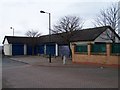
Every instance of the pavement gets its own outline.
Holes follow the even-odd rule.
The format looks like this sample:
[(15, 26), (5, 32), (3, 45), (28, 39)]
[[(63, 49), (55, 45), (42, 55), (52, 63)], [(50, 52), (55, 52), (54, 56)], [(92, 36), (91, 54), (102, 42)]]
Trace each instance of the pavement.
[(13, 60), (27, 64), (35, 66), (41, 66), (56, 67), (74, 67), (89, 68), (97, 68), (95, 67), (99, 68), (103, 68), (103, 67), (96, 65), (92, 65), (78, 64), (72, 63), (72, 60), (70, 58), (66, 58), (65, 65), (62, 58), (60, 57), (52, 57), (51, 59), (51, 63), (49, 63), (49, 58), (45, 56), (14, 56), (16, 57), (12, 57), (9, 59)]
[(12, 60), (27, 64), (31, 65), (40, 66), (47, 66), (51, 67), (49, 66), (54, 67), (74, 67), (89, 68), (112, 68), (108, 66), (96, 65), (90, 65), (86, 64), (88, 65), (82, 64), (80, 64), (72, 63), (72, 60), (70, 58), (66, 58), (65, 63), (65, 65), (62, 58), (63, 57), (52, 57), (51, 59), (51, 63), (49, 63), (49, 58), (45, 56), (14, 56), (10, 58)]
[(72, 62), (72, 60), (68, 59), (66, 59), (66, 63), (64, 64), (63, 65), (63, 61), (61, 57), (52, 57), (51, 59), (51, 63), (49, 63), (49, 58), (42, 56), (26, 56), (18, 57), (20, 56), (16, 57), (12, 57), (9, 59), (13, 60), (28, 64), (32, 65), (36, 65), (49, 66), (69, 66), (73, 65)]

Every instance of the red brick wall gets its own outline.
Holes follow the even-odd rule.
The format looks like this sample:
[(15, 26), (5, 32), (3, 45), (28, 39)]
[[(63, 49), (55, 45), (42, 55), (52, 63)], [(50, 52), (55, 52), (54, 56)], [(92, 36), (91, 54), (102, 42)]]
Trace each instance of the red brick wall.
[(116, 66), (120, 65), (120, 56), (116, 55), (111, 55), (110, 51), (111, 52), (110, 44), (106, 44), (106, 51), (107, 49), (106, 54), (93, 54), (90, 52), (91, 48), (90, 50), (91, 46), (92, 45), (88, 44), (88, 54), (75, 53), (74, 50), (74, 46), (76, 45), (72, 45), (72, 62), (75, 63), (90, 63), (97, 64), (112, 65), (118, 65)]

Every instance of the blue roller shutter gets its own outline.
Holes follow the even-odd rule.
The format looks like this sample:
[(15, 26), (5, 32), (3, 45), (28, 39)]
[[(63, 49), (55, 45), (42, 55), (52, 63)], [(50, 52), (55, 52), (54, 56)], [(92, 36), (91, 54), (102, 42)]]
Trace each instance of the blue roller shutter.
[(70, 51), (68, 45), (63, 45), (59, 46), (59, 56), (64, 56), (64, 55), (68, 57), (69, 57), (70, 53)]
[(34, 49), (34, 55), (37, 55), (38, 53), (38, 46), (35, 46)]
[(28, 45), (27, 46), (27, 55), (32, 55), (32, 46)]
[(24, 55), (24, 45), (22, 44), (13, 44), (12, 47), (12, 55)]
[(46, 54), (49, 55), (49, 52), (53, 57), (55, 54), (55, 45), (46, 45)]
[(39, 48), (39, 52), (40, 54), (44, 54), (44, 45), (40, 45)]
[(37, 45), (36, 48), (36, 54), (44, 54), (44, 45)]

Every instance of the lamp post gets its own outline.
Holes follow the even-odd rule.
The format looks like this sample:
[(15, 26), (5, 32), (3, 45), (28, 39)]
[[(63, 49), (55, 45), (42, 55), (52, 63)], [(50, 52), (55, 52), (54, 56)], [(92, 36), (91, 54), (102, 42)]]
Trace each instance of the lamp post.
[(14, 28), (12, 27), (9, 28), (13, 30), (13, 37), (14, 35)]
[[(40, 13), (45, 13), (49, 15), (49, 41), (51, 44), (51, 14), (47, 12), (43, 11), (40, 11)], [(49, 46), (49, 63), (51, 63), (51, 49)], [(50, 44), (48, 45), (50, 46)]]

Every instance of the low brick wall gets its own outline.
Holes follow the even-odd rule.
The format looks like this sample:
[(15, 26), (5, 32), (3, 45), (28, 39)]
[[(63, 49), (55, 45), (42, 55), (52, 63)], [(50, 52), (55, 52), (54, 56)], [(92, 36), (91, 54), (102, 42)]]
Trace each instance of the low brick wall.
[(90, 63), (94, 63), (105, 64), (116, 65), (120, 64), (118, 61), (120, 58), (120, 56), (109, 56), (109, 57), (105, 55), (89, 55), (91, 56), (87, 55), (83, 55), (76, 53), (72, 56), (72, 61), (75, 62), (76, 62), (80, 63), (81, 61), (81, 63), (84, 62), (88, 63), (86, 62)]
[(111, 46), (107, 45), (107, 52), (104, 54), (94, 54), (90, 52), (90, 47), (88, 44), (88, 53), (76, 53), (74, 50), (74, 45), (72, 45), (72, 62), (75, 63), (91, 64), (108, 65), (115, 66), (120, 66), (120, 55), (111, 55), (110, 52), (110, 47)]

